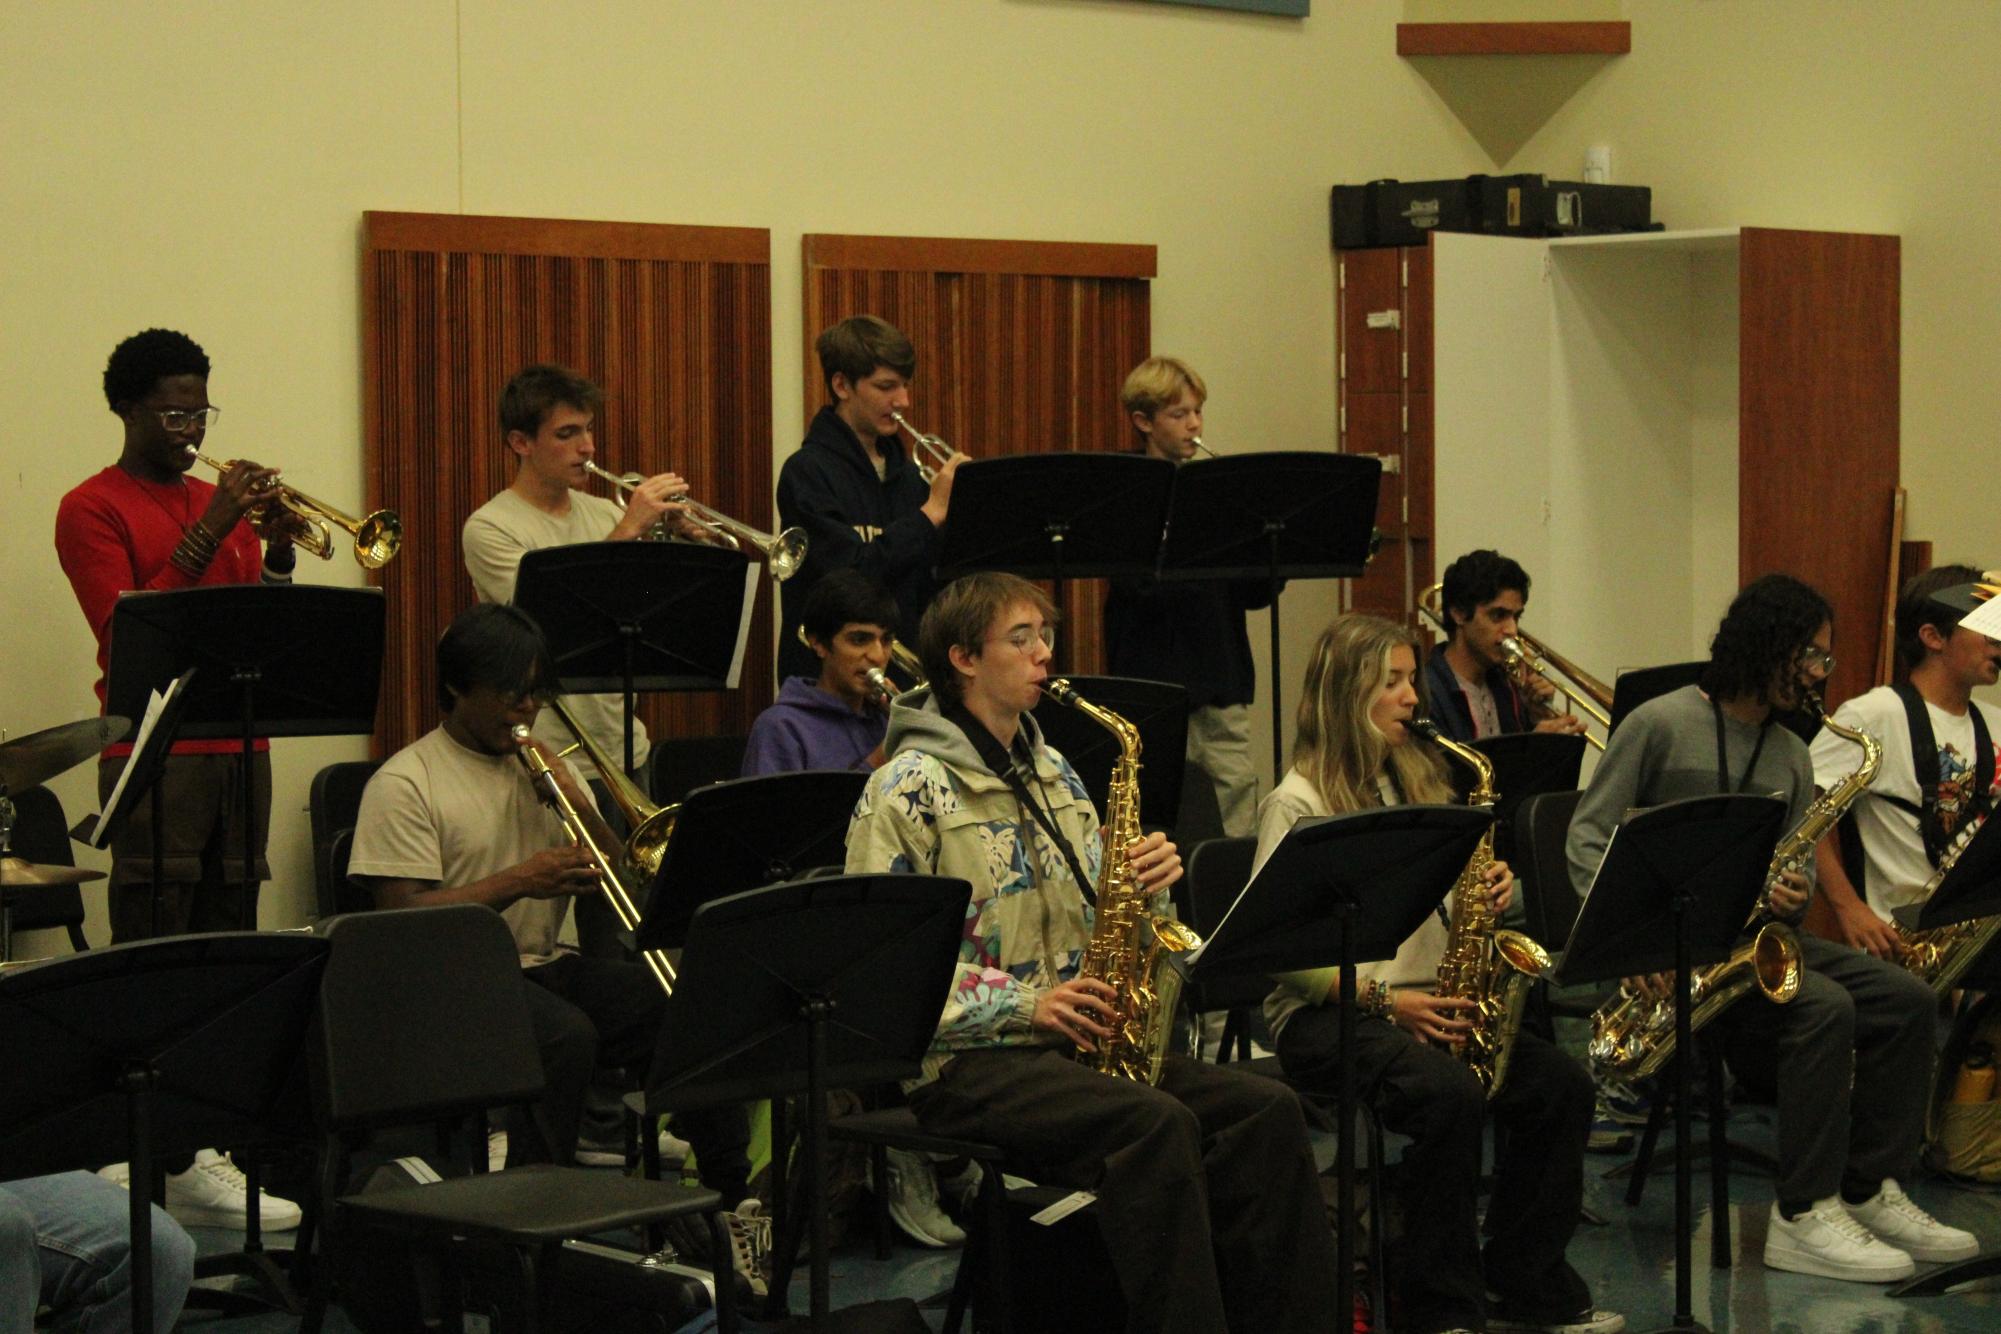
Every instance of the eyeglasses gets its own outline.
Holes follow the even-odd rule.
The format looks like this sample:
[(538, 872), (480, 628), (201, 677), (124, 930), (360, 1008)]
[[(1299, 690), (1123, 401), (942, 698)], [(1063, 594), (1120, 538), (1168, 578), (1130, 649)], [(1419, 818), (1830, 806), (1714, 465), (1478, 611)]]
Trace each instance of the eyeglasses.
[(997, 641), (1006, 642), (1018, 651), (1025, 654), (1030, 652), (1035, 641), (1039, 639), (1044, 646), (1053, 653), (1055, 647), (1057, 631), (1055, 625), (1045, 625), (1038, 631), (1025, 627), (1017, 629), (1005, 635), (997, 637)]
[(170, 432), (178, 432), (193, 428), (205, 429), (214, 424), (220, 413), (220, 408), (211, 406), (200, 410), (186, 410), (176, 409), (154, 410), (163, 427)]
[(1823, 675), (1831, 675), (1835, 668), (1836, 660), (1834, 653), (1810, 644), (1801, 650), (1800, 661), (1803, 666), (1817, 671)]

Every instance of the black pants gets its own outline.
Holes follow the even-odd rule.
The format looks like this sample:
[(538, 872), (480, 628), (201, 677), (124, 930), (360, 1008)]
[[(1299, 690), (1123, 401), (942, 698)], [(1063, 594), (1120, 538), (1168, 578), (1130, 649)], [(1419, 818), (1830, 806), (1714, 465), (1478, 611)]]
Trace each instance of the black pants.
[(1724, 1034), (1726, 1058), (1741, 1082), (1777, 1101), (1779, 1163), (1778, 1200), (1789, 1205), (1807, 1205), (1847, 1187), (1858, 1194), (1873, 1193), (1885, 1177), (1907, 1177), (1915, 1162), (1933, 1077), (1936, 1000), (1929, 987), (1908, 970), (1843, 945), (1800, 932), (1804, 969), (1801, 987), (1791, 1002), (1777, 1006), (1755, 992), (1732, 1006), (1714, 1024)]
[[(568, 1164), (574, 1157), (586, 1091), (594, 1070), (603, 1064), (643, 1074), (651, 1067), (666, 996), (644, 965), (566, 954), (523, 973), (531, 1020), (542, 1057), (547, 1089), (532, 1118), (511, 1118), (508, 1165), (539, 1160)], [(696, 1151), (703, 1185), (720, 1193), (729, 1208), (748, 1195), (748, 1111), (738, 1104), (706, 1111), (679, 1113), (675, 1119)]]
[(983, 1141), (1005, 1149), (1012, 1166), (1042, 1183), (1093, 1190), (1098, 1196), (1097, 1217), (1129, 1311), (1129, 1330), (1214, 1334), (1218, 1331), (1332, 1331), (1347, 1326), (1334, 1310), (1336, 1254), (1298, 1101), (1285, 1085), (1182, 1057), (1169, 1055), (1158, 1088), (1100, 1074), (1047, 1047), (964, 1052), (950, 1060), (940, 1078), (913, 1091), (910, 1101), (921, 1124), (934, 1133)]
[[(1594, 1085), (1583, 1067), (1541, 1038), (1523, 1032), (1516, 1041), (1509, 1078), (1500, 1096), (1491, 1101), (1459, 1057), (1418, 1041), (1383, 1019), (1359, 1016), (1354, 1022), (1356, 1090), (1389, 1130), (1412, 1137), (1399, 1168), (1406, 1228), (1396, 1267), (1405, 1316), (1399, 1327), (1420, 1331), (1484, 1325), (1487, 1289), (1504, 1298), (1512, 1310), (1564, 1318), (1590, 1305), (1590, 1290), (1564, 1256), (1582, 1211), (1582, 1158), (1594, 1106)], [(1331, 1005), (1298, 1009), (1283, 1026), (1276, 1049), (1289, 1078), (1305, 1090), (1338, 1093), (1338, 1011)], [(1476, 1196), (1482, 1157), (1482, 1119), (1490, 1110), (1500, 1131), (1488, 1223), (1492, 1238), (1481, 1255)]]

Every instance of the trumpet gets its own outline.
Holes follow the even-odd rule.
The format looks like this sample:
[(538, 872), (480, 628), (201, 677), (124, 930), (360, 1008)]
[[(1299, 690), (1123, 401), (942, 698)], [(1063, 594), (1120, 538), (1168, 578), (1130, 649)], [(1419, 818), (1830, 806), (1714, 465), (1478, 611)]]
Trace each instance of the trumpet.
[[(782, 582), (796, 573), (806, 558), (808, 543), (807, 535), (798, 527), (787, 528), (775, 535), (766, 533), (689, 498), (684, 494), (674, 501), (691, 514), (696, 522), (716, 535), (733, 550), (742, 550), (746, 541), (764, 555), (774, 580)], [(630, 493), (647, 479), (642, 473), (614, 474), (586, 459), (583, 465), (587, 472), (604, 480), (623, 492)]]
[[(636, 933), (642, 920), (637, 904), (619, 876), (615, 860), (598, 842), (587, 824), (563, 790), (551, 766), (537, 747), (520, 745), (516, 752), (540, 796), (557, 812), (571, 841), (586, 852), (597, 871), (603, 892), (624, 929)], [(643, 951), (641, 957), (665, 993), (671, 996), (677, 973), (664, 951)], [(528, 741), (530, 733), (526, 725), (516, 725), (511, 732), (517, 743)], [(609, 785), (613, 771), (600, 765), (600, 772)], [(565, 715), (564, 721), (581, 740), (583, 735)]]
[(1196, 451), (1211, 458), (1217, 457), (1214, 451), (1206, 445), (1199, 433), (1191, 438), (1190, 442)]
[[(1520, 688), (1527, 689), (1530, 677), (1539, 677), (1549, 682), (1584, 715), (1609, 732), (1612, 689), (1519, 628), (1515, 634), (1500, 641), (1508, 675)], [(1448, 640), (1454, 631), (1442, 603), (1442, 584), (1433, 584), (1418, 597), (1418, 608)], [(1602, 752), (1606, 743), (1588, 730), (1583, 733), (1586, 742)]]
[[(324, 560), (331, 560), (335, 547), (330, 527), (340, 527), (354, 539), (354, 558), (364, 569), (379, 569), (393, 559), (400, 549), (402, 530), (400, 518), (394, 511), (378, 510), (359, 520), (281, 482), (260, 494), (247, 514), (254, 530), (267, 539), (272, 535), (273, 521), (271, 506), (282, 508), (304, 525), (305, 534), (287, 534), (298, 545)], [(193, 459), (223, 474), (239, 461), (217, 461), (190, 447), (187, 451)]]
[(961, 456), (961, 452), (936, 435), (925, 433), (912, 426), (900, 413), (892, 412), (891, 416), (898, 426), (912, 437), (912, 450), (913, 460), (920, 476), (927, 484), (933, 480), (937, 472), (953, 459)]
[[(913, 649), (899, 640), (890, 639), (888, 649), (891, 663), (910, 680), (909, 691), (923, 688), (928, 685), (921, 660)], [(883, 697), (886, 704), (902, 692), (881, 668), (871, 668), (867, 674), (869, 681)], [(795, 636), (802, 645), (812, 648), (812, 642), (802, 625), (795, 628)]]

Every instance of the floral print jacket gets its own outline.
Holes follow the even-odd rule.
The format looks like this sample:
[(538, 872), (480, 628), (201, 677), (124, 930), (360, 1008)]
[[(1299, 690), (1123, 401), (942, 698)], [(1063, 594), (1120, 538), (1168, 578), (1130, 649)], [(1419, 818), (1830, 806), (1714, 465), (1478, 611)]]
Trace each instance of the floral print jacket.
[[(927, 691), (901, 698), (892, 711), (886, 746), (892, 758), (875, 772), (854, 812), (847, 837), (848, 872), (909, 872), (965, 878), (973, 886), (956, 970), (923, 1076), (933, 1078), (952, 1054), (966, 1049), (1060, 1043), (1053, 1035), (1036, 1033), (1029, 1024), (1041, 991), (1073, 977), (1091, 932), (1092, 913), (1063, 854), (1002, 779), (988, 768), (958, 726), (942, 715)], [(1102, 861), (1099, 818), (1078, 775), (1059, 753), (1043, 744), (1032, 715), (1021, 720), (1035, 754), (1035, 793), (1095, 884)]]

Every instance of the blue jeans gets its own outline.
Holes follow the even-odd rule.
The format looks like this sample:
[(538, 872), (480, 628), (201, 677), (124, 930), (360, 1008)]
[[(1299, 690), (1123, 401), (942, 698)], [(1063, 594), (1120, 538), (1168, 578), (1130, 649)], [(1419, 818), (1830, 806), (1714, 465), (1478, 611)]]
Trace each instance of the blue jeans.
[[(0, 1334), (30, 1334), (40, 1303), (53, 1309), (52, 1329), (90, 1333), (130, 1329), (129, 1195), (117, 1185), (84, 1171), (0, 1182)], [(189, 1235), (157, 1206), (151, 1208), (154, 1283), (153, 1328), (164, 1334), (178, 1317), (191, 1282), (195, 1247)]]

